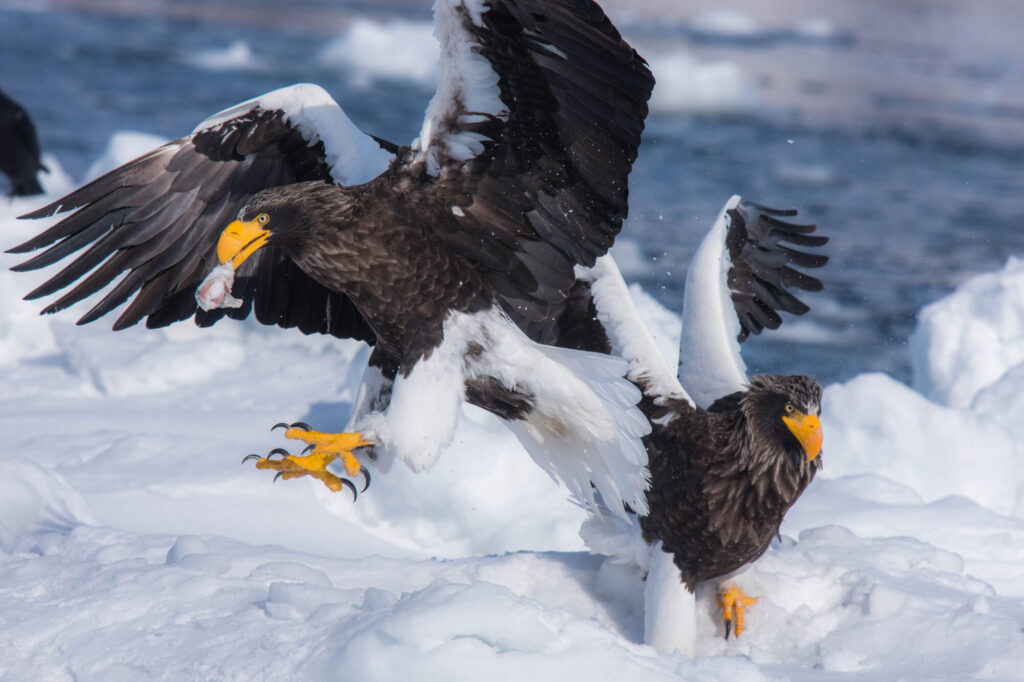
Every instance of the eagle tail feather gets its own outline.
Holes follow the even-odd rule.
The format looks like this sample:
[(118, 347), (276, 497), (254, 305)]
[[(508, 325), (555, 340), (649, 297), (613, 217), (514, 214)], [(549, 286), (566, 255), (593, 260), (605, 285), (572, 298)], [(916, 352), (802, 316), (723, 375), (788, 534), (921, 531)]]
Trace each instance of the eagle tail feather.
[[(550, 361), (573, 375), (546, 381), (535, 379), (531, 391), (538, 399), (533, 411), (523, 419), (507, 422), (535, 462), (555, 478), (565, 483), (575, 497), (600, 514), (603, 507), (625, 518), (628, 509), (642, 514), (647, 512), (646, 490), (649, 486), (646, 449), (640, 439), (650, 432), (650, 423), (636, 405), (641, 399), (641, 391), (624, 377), (629, 365), (619, 358), (602, 354), (535, 344), (536, 348)], [(540, 366), (536, 376), (545, 374)]]

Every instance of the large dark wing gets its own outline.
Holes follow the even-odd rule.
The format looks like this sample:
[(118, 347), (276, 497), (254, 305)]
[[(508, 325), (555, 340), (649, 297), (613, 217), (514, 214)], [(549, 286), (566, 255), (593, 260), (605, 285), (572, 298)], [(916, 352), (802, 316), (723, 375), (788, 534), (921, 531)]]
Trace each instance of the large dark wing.
[(176, 140), (118, 168), (53, 203), (23, 217), (38, 218), (65, 211), (75, 212), (34, 238), (10, 250), (14, 254), (49, 248), (13, 269), (20, 271), (43, 268), (77, 252), (76, 258), (25, 298), (34, 299), (73, 287), (42, 311), (48, 313), (63, 309), (113, 285), (78, 323), (91, 323), (134, 296), (113, 326), (122, 329), (146, 318), (148, 327), (160, 327), (195, 315), (196, 322), (206, 327), (225, 316), (242, 319), (254, 309), (259, 322), (372, 341), (374, 335), (347, 297), (318, 285), (281, 253), (270, 248), (260, 250), (239, 268), (232, 293), (244, 303), (238, 309), (198, 310), (194, 295), (198, 284), (217, 263), (216, 246), (219, 235), (249, 197), (265, 188), (304, 181), (361, 182), (386, 169), (392, 155), (355, 128), (326, 92), (315, 86), (298, 84), (228, 109), (200, 125), (190, 136)]
[(548, 315), (550, 305), (566, 298), (574, 281), (573, 265), (579, 263), (590, 265), (610, 247), (627, 213), (627, 181), (640, 141), (654, 80), (644, 60), (625, 42), (597, 4), (589, 0), (439, 0), (435, 5), (435, 28), (443, 50), (438, 91), (428, 107), (421, 133), (407, 167), (435, 179), (425, 187), (445, 202), (442, 212), (453, 217), (432, 225), (442, 239), (486, 270), (506, 304), (534, 321)]
[(745, 340), (750, 333), (759, 334), (764, 328), (777, 329), (782, 322), (779, 311), (802, 315), (809, 310), (808, 306), (794, 296), (789, 290), (819, 291), (823, 289), (822, 281), (796, 268), (820, 268), (830, 260), (826, 255), (798, 250), (792, 247), (820, 247), (828, 242), (828, 237), (813, 235), (818, 226), (792, 223), (782, 219), (795, 216), (798, 211), (772, 209), (750, 201), (743, 201), (727, 211), (726, 245), (731, 261), (731, 267), (728, 272), (728, 286), (735, 311), (740, 323), (739, 342)]

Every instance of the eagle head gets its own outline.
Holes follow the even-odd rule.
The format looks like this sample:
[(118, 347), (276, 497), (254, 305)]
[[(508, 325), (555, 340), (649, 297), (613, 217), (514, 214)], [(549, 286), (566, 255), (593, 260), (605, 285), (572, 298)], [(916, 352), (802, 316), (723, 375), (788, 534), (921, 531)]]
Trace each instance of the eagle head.
[(343, 188), (322, 181), (313, 181), (269, 188), (254, 195), (242, 206), (235, 221), (229, 224), (220, 235), (217, 247), (218, 260), (223, 264), (231, 262), (235, 269), (254, 253), (265, 246), (277, 248), (294, 257), (302, 255), (309, 247), (314, 234), (328, 223), (344, 222), (350, 211), (352, 203)]
[(740, 402), (740, 406), (748, 428), (752, 452), (760, 452), (764, 456), (776, 456), (783, 455), (799, 469), (806, 463), (818, 468), (823, 438), (820, 420), (822, 390), (820, 384), (813, 378), (801, 375), (788, 376), (768, 375), (757, 375), (751, 378)]

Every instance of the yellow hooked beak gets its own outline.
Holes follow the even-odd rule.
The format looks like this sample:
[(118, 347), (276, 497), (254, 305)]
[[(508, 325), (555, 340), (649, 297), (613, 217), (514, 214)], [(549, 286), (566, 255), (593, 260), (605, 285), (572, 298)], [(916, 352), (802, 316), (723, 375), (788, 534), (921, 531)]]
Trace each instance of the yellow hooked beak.
[(245, 221), (235, 220), (225, 228), (218, 241), (217, 250), (218, 258), (221, 264), (231, 262), (235, 270), (251, 255), (264, 245), (270, 235), (269, 231), (265, 229), (255, 220)]
[(806, 415), (795, 409), (790, 416), (783, 416), (782, 420), (797, 439), (806, 453), (808, 462), (814, 460), (822, 450), (823, 434), (819, 418), (815, 415)]

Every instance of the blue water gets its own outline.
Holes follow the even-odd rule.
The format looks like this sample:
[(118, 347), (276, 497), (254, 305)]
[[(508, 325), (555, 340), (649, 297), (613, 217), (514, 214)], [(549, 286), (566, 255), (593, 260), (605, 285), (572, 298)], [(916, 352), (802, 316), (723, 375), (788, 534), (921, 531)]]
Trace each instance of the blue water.
[[(918, 310), (975, 273), (997, 269), (1010, 254), (1024, 255), (1024, 109), (1001, 98), (980, 100), (974, 94), (1018, 85), (1022, 61), (1015, 55), (936, 50), (880, 48), (855, 24), (844, 26), (839, 39), (802, 46), (789, 39), (742, 42), (695, 33), (682, 22), (667, 25), (642, 18), (619, 26), (637, 45), (672, 43), (718, 59), (730, 54), (795, 81), (792, 105), (719, 115), (652, 114), (631, 182), (631, 216), (622, 235), (638, 244), (644, 257), (633, 277), (669, 308), (678, 309), (688, 256), (724, 202), (733, 192), (778, 207), (794, 207), (831, 237), (831, 263), (820, 273), (827, 291), (808, 297), (814, 328), (751, 339), (743, 349), (752, 371), (811, 373), (825, 382), (844, 380), (864, 371), (881, 370), (907, 381), (910, 375), (906, 344)], [(117, 130), (140, 130), (172, 138), (184, 135), (209, 114), (260, 93), (299, 81), (315, 81), (330, 91), (362, 129), (400, 143), (415, 137), (430, 90), (414, 83), (376, 82), (368, 89), (343, 70), (318, 65), (317, 55), (354, 12), (427, 19), (425, 3), (248, 2), (236, 16), (212, 10), (230, 5), (154, 3), (145, 12), (96, 9), (102, 1), (37, 11), (0, 3), (0, 87), (20, 101), (34, 117), (43, 146), (75, 177), (80, 177)], [(188, 56), (239, 41), (249, 44), (265, 66), (257, 69), (211, 70), (191, 65)], [(814, 60), (855, 64), (871, 77), (863, 95), (832, 87), (818, 75), (800, 81), (800, 67), (811, 68)], [(919, 83), (915, 68), (955, 95), (935, 100), (906, 90), (894, 78)]]

